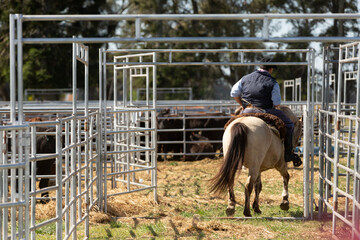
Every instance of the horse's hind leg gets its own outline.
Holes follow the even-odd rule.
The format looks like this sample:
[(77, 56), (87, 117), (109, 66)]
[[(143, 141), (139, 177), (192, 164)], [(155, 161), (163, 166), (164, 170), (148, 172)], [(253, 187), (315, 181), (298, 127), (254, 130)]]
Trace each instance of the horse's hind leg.
[(235, 208), (236, 202), (235, 198), (234, 191), (233, 187), (230, 187), (229, 190), (229, 194), (228, 205), (226, 211), (226, 215), (229, 216), (233, 216), (235, 212)]
[(244, 215), (248, 217), (251, 217), (250, 204), (250, 196), (252, 192), (255, 181), (258, 177), (258, 174), (254, 174), (250, 172), (249, 171), (249, 175), (246, 182), (245, 189), (245, 200)]
[(255, 182), (255, 196), (254, 201), (252, 206), (255, 212), (260, 214), (261, 212), (260, 208), (259, 207), (259, 195), (262, 189), (261, 176), (259, 175)]
[(288, 189), (288, 185), (290, 177), (289, 175), (286, 167), (281, 167), (283, 168), (277, 169), (279, 171), (283, 178), (283, 190), (282, 195), (283, 199), (281, 205), (280, 203), (280, 208), (283, 210), (287, 211), (289, 208), (289, 201), (288, 196), (289, 198)]

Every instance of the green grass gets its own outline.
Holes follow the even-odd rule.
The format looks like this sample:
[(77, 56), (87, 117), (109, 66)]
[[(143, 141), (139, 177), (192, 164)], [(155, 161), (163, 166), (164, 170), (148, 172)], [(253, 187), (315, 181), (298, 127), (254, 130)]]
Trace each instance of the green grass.
[[(303, 217), (303, 211), (302, 201), (303, 195), (303, 186), (302, 169), (291, 170), (294, 177), (290, 179), (289, 191), (290, 197), (290, 211), (282, 211), (279, 206), (282, 199), (282, 177), (276, 172), (279, 177), (268, 181), (269, 176), (262, 177), (263, 185), (263, 190), (260, 196), (260, 208), (263, 214), (255, 214), (251, 209), (254, 219), (243, 220), (244, 185), (245, 172), (241, 175), (241, 185), (238, 180), (234, 188), (237, 202), (235, 216), (240, 219), (218, 219), (226, 217), (225, 210), (227, 206), (227, 197), (215, 197), (208, 193), (207, 181), (217, 170), (217, 164), (210, 161), (190, 162), (167, 162), (159, 163), (159, 186), (158, 190), (159, 204), (150, 204), (144, 200), (144, 204), (148, 204), (147, 210), (124, 218), (115, 219), (106, 224), (90, 223), (90, 239), (216, 239), (307, 239), (311, 240), (318, 239), (328, 239), (331, 235), (331, 220), (321, 221), (313, 220), (309, 221), (295, 220), (271, 220), (260, 217)], [(54, 239), (56, 231), (55, 223), (47, 227), (37, 230), (37, 239)], [(84, 238), (84, 227), (82, 223), (77, 230), (78, 239)], [(123, 199), (131, 198), (135, 195), (123, 195)], [(153, 219), (146, 219), (140, 217), (150, 217)], [(318, 186), (315, 182), (315, 193)], [(144, 196), (144, 193), (139, 193), (139, 196)]]

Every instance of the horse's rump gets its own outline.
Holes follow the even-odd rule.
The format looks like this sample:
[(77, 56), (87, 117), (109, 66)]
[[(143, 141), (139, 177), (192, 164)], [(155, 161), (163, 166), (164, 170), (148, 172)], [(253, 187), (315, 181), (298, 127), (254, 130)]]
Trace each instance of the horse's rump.
[(243, 113), (239, 115), (234, 116), (225, 124), (224, 129), (226, 129), (229, 125), (232, 122), (238, 118), (245, 117), (257, 117), (261, 119), (267, 124), (274, 127), (278, 130), (280, 134), (280, 138), (285, 138), (286, 132), (286, 127), (284, 122), (278, 117), (272, 114), (266, 113), (258, 112), (256, 113)]

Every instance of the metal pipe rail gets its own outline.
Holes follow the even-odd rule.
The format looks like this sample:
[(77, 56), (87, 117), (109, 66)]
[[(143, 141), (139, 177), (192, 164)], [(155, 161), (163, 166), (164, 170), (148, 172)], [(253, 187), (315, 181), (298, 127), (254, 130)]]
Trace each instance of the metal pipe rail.
[[(11, 19), (10, 23), (11, 31), (15, 26), (15, 20), (18, 20), (18, 31), (22, 36), (22, 23), (28, 21), (123, 21), (135, 21), (135, 37), (131, 38), (121, 38), (117, 37), (105, 38), (96, 38), (92, 37), (86, 38), (26, 38), (12, 39), (13, 45), (20, 43), (30, 44), (47, 43), (94, 43), (117, 42), (307, 42), (311, 41), (326, 42), (350, 42), (360, 40), (360, 37), (323, 37), (319, 36), (315, 37), (269, 37), (269, 26), (271, 20), (292, 19), (342, 19), (347, 20), (360, 18), (360, 14), (350, 14), (346, 13), (340, 14), (333, 14), (325, 13), (323, 14), (146, 14), (142, 15), (138, 14), (134, 15), (56, 15), (31, 15), (11, 14)], [(198, 21), (231, 20), (235, 21), (242, 20), (258, 20), (263, 21), (262, 37), (151, 37), (147, 38), (141, 37), (141, 21), (157, 21), (159, 20), (166, 21), (193, 20)]]
[(233, 20), (252, 19), (256, 19), (260, 20), (265, 18), (272, 19), (342, 19), (346, 20), (351, 19), (360, 19), (360, 14), (352, 13), (312, 13), (290, 14), (278, 14), (126, 14), (118, 15), (114, 14), (100, 15), (66, 15), (68, 14), (60, 15), (22, 15), (23, 21), (67, 21), (65, 20), (74, 21), (110, 21), (131, 20), (135, 20), (139, 19), (144, 20), (213, 20)]

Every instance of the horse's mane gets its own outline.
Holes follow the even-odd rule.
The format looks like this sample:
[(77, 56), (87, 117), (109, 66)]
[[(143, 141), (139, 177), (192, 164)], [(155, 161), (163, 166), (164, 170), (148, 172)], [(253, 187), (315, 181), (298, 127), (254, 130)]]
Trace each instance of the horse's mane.
[(257, 117), (261, 119), (267, 124), (274, 127), (278, 130), (280, 134), (280, 138), (284, 138), (286, 134), (286, 128), (284, 122), (278, 117), (274, 115), (266, 113), (262, 113), (260, 112), (258, 113), (244, 113), (234, 116), (225, 124), (224, 129), (226, 129), (229, 124), (236, 119), (243, 117), (247, 117), (251, 116), (253, 117)]

